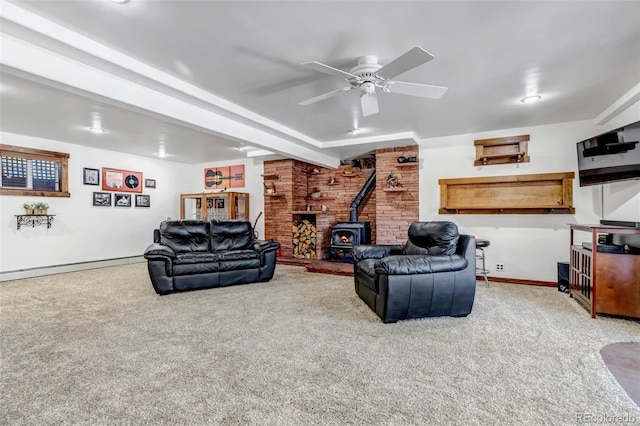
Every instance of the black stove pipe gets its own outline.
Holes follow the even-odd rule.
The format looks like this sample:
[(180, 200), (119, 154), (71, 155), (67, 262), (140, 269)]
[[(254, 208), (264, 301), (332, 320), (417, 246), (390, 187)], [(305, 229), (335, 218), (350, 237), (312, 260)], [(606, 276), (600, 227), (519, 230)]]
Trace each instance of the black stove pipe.
[(351, 204), (350, 209), (350, 216), (349, 220), (352, 222), (358, 221), (358, 214), (357, 209), (369, 193), (375, 186), (376, 170), (374, 169), (372, 173), (360, 191), (354, 199)]

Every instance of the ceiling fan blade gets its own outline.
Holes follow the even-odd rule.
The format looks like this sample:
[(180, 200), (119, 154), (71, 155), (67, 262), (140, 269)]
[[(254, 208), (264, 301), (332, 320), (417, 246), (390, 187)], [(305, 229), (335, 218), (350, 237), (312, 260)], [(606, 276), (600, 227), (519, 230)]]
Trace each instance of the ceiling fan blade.
[(376, 74), (382, 77), (389, 79), (401, 74), (427, 62), (435, 58), (434, 56), (422, 48), (423, 47), (416, 46), (394, 60), (377, 70)]
[(360, 80), (357, 76), (348, 72), (338, 69), (316, 61), (312, 61), (310, 62), (306, 62), (301, 64), (311, 68), (318, 71), (331, 75), (346, 79), (353, 79)]
[(375, 114), (379, 112), (378, 102), (376, 92), (369, 94), (362, 94), (360, 98), (361, 102), (362, 111), (363, 117)]
[(302, 105), (304, 106), (324, 100), (334, 96), (342, 92), (347, 92), (351, 91), (354, 87), (345, 87), (343, 88), (337, 89), (306, 100), (298, 103), (298, 105)]
[(447, 87), (405, 82), (391, 81), (386, 81), (383, 86), (383, 90), (386, 92), (398, 94), (407, 95), (426, 98), (437, 99), (441, 98), (445, 94), (448, 89)]

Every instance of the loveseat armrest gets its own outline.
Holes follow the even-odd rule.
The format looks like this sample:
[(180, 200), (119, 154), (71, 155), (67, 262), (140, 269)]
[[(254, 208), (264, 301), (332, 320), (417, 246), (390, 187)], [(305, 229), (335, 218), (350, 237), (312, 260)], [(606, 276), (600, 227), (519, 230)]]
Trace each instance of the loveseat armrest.
[(408, 275), (458, 271), (466, 269), (468, 265), (467, 259), (460, 255), (436, 255), (432, 256), (424, 255), (400, 255), (383, 258), (376, 262), (374, 267), (377, 274), (390, 275)]
[(404, 246), (402, 245), (357, 245), (352, 248), (352, 256), (356, 262), (358, 262), (367, 259), (381, 259), (390, 256), (402, 254)]
[(273, 240), (254, 240), (252, 244), (253, 244), (253, 248), (256, 252), (263, 253), (269, 251), (273, 251), (277, 250), (280, 246), (280, 243), (277, 242)]
[(145, 249), (144, 256), (147, 259), (176, 259), (176, 254), (173, 249), (165, 245), (158, 243), (152, 243)]

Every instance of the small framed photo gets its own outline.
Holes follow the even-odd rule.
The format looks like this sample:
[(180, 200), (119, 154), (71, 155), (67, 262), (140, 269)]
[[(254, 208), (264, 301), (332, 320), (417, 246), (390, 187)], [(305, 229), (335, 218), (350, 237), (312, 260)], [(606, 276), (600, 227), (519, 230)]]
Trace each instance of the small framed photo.
[(225, 205), (225, 201), (224, 198), (216, 198), (215, 201), (215, 208), (218, 209), (224, 209)]
[(117, 207), (131, 207), (132, 203), (131, 194), (115, 194), (115, 202), (114, 206)]
[(135, 206), (138, 207), (150, 207), (150, 196), (148, 195), (135, 195)]
[(83, 184), (88, 185), (99, 185), (100, 175), (100, 171), (97, 169), (87, 168), (83, 168)]
[(148, 188), (156, 188), (156, 180), (154, 179), (145, 179), (145, 187)]
[(111, 193), (99, 192), (93, 192), (93, 206), (111, 206)]

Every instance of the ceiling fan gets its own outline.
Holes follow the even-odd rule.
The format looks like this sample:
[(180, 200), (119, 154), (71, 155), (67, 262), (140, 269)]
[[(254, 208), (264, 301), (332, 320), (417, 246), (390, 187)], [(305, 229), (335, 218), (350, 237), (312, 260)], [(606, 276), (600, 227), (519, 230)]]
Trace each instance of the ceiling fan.
[(431, 60), (435, 57), (418, 45), (386, 65), (379, 64), (377, 57), (368, 55), (360, 58), (357, 65), (347, 72), (316, 61), (306, 62), (301, 64), (321, 72), (342, 78), (348, 82), (348, 86), (322, 94), (298, 103), (298, 105), (309, 105), (332, 97), (342, 93), (350, 92), (356, 89), (360, 89), (360, 97), (363, 116), (368, 116), (379, 112), (376, 87), (381, 88), (383, 92), (435, 99), (441, 98), (449, 88), (438, 86), (390, 80), (393, 78), (425, 63)]

